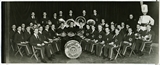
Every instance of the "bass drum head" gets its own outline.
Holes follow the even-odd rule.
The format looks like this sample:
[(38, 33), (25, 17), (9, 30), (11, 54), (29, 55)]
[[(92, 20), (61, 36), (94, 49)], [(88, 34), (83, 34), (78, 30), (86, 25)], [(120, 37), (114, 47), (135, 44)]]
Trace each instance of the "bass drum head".
[(77, 58), (81, 55), (82, 51), (82, 50), (81, 46), (79, 42), (75, 40), (72, 40), (68, 41), (65, 45), (65, 53), (68, 58), (73, 59)]

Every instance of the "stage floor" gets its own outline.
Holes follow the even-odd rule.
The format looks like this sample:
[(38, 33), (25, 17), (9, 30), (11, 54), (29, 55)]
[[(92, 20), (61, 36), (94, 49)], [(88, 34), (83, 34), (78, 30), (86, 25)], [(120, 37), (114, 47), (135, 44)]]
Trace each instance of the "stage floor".
[[(89, 53), (83, 52), (80, 57), (81, 58), (75, 59), (70, 59), (66, 57), (63, 53), (57, 54), (56, 55), (55, 59), (54, 59), (51, 61), (48, 60), (47, 62), (50, 63), (145, 63), (149, 64), (152, 63), (156, 64), (155, 63), (157, 64), (159, 60), (158, 61), (159, 56), (158, 58), (159, 51), (158, 50), (159, 45), (156, 43), (154, 43), (153, 46), (153, 53), (152, 51), (150, 55), (148, 54), (144, 54), (146, 55), (139, 57), (141, 56), (133, 55), (133, 53), (131, 57), (126, 56), (128, 57), (122, 58), (117, 58), (117, 60), (111, 61), (106, 60), (108, 59), (103, 59), (103, 57), (95, 56), (97, 55), (92, 55)], [(29, 57), (23, 56), (25, 57), (20, 57), (20, 55), (14, 56), (15, 55), (11, 52), (8, 58), (8, 63), (40, 63), (40, 61), (38, 61), (34, 58), (30, 59)]]

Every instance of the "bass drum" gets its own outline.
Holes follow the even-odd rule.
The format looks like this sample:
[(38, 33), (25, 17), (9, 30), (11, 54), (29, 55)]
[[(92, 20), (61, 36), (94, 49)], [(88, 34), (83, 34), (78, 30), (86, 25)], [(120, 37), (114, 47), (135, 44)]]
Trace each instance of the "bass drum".
[(81, 46), (79, 42), (75, 40), (72, 40), (68, 41), (65, 45), (65, 53), (68, 58), (73, 59), (77, 58), (81, 55), (82, 51), (82, 50)]

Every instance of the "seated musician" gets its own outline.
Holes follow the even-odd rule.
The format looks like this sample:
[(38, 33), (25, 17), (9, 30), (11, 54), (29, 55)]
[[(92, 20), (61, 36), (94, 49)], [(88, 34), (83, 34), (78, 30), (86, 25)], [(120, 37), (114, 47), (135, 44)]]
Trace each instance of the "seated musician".
[[(147, 31), (145, 35), (146, 36), (142, 36), (142, 45), (140, 47), (140, 51), (143, 52), (143, 51), (146, 46), (150, 46), (152, 43), (152, 42), (154, 39), (155, 34), (154, 33), (151, 29), (151, 26), (149, 25), (147, 25)], [(143, 56), (143, 53), (142, 54)]]
[(105, 44), (103, 37), (104, 39), (104, 35), (105, 35), (104, 31), (102, 31), (102, 26), (100, 25), (98, 25), (98, 32), (96, 40), (98, 40), (97, 44), (95, 45), (96, 47), (96, 54), (97, 56), (101, 56), (103, 47), (104, 47), (104, 42)]
[(111, 32), (110, 30), (110, 32), (114, 35), (115, 33), (115, 27), (113, 23), (112, 23), (110, 27)]
[(132, 28), (128, 28), (128, 34), (126, 34), (123, 40), (122, 45), (122, 53), (121, 53), (124, 58), (125, 56), (125, 54), (127, 50), (127, 48), (132, 46), (131, 50), (132, 48), (134, 50), (133, 46), (134, 44), (134, 33), (132, 32)]
[[(35, 28), (34, 33), (30, 38), (30, 44), (36, 48), (41, 50), (40, 51), (39, 54), (41, 55), (41, 59), (40, 57), (41, 61), (41, 62), (46, 63), (47, 61), (45, 59), (45, 46), (44, 42), (41, 41), (38, 34), (38, 29), (36, 29)], [(44, 27), (40, 27), (42, 31), (42, 29)]]
[(118, 28), (120, 32), (119, 32), (122, 36), (122, 38), (124, 38), (125, 32), (121, 27), (120, 25), (117, 25), (117, 29)]
[(84, 37), (81, 43), (82, 50), (87, 50), (88, 47), (89, 49), (89, 45), (87, 45), (89, 40), (91, 39), (89, 39), (90, 37), (91, 30), (89, 25), (86, 25), (86, 28), (84, 32)]
[(68, 19), (75, 19), (74, 14), (73, 16), (73, 11), (71, 10), (69, 10), (69, 15)]
[[(52, 45), (49, 43), (48, 38), (49, 37), (46, 37), (48, 33), (46, 32), (45, 34), (43, 31), (43, 27), (41, 27), (43, 26), (39, 27), (39, 31), (38, 36), (41, 42), (45, 44), (43, 45), (47, 54), (46, 54), (48, 59), (51, 60), (54, 58), (54, 54), (55, 50), (54, 52)], [(46, 30), (47, 28), (47, 24), (45, 28)]]
[(111, 44), (112, 42), (113, 36), (111, 32), (110, 34), (110, 29), (109, 28), (105, 28), (105, 34), (104, 38), (105, 42), (104, 49), (103, 54), (104, 52), (104, 59), (107, 58), (110, 60), (114, 59), (113, 58), (112, 55), (113, 57), (112, 53), (113, 55), (113, 45)]
[(87, 52), (88, 51), (92, 54), (94, 54), (95, 50), (95, 44), (99, 41), (97, 40), (96, 40), (98, 32), (96, 31), (94, 26), (92, 24), (91, 28), (90, 39), (87, 45), (90, 47), (87, 48)]
[(76, 36), (76, 28), (74, 26), (74, 22), (70, 21), (71, 22), (67, 22), (69, 23), (69, 27), (67, 29), (67, 36), (68, 40), (72, 40), (77, 38), (75, 38)]
[[(17, 32), (15, 33), (13, 41), (15, 43), (15, 46), (16, 46), (16, 52), (18, 49), (17, 50), (18, 46), (23, 46), (25, 50), (25, 51), (28, 56), (31, 55), (31, 47), (29, 46), (28, 41), (26, 41), (21, 31), (21, 26), (17, 27)], [(25, 46), (25, 47), (24, 46)]]
[(55, 25), (53, 24), (52, 24), (50, 32), (51, 36), (50, 34), (50, 40), (48, 40), (54, 44), (52, 44), (53, 46), (54, 51), (59, 53), (59, 51), (61, 51), (60, 47), (61, 49), (60, 45), (61, 47), (61, 42), (59, 37), (56, 35), (58, 34), (55, 29)]

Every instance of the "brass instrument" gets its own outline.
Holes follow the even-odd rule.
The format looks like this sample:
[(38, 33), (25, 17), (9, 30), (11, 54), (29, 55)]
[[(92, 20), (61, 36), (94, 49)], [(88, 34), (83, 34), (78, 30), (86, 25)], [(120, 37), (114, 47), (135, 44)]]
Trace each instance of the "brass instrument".
[(88, 21), (87, 19), (87, 24), (90, 25), (95, 25), (96, 24), (95, 20), (91, 19), (89, 19)]
[(143, 41), (151, 41), (152, 34), (151, 36), (151, 34), (147, 34), (149, 35), (146, 35), (143, 37), (142, 38)]
[(84, 26), (86, 23), (86, 19), (82, 16), (78, 16), (75, 20), (75, 24), (78, 26), (80, 26), (80, 22), (84, 23), (82, 25)]

